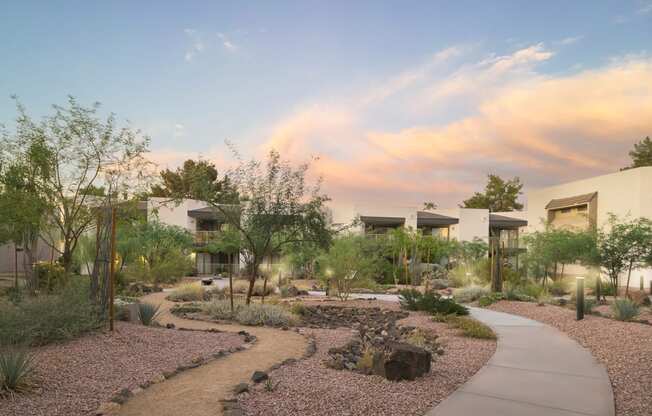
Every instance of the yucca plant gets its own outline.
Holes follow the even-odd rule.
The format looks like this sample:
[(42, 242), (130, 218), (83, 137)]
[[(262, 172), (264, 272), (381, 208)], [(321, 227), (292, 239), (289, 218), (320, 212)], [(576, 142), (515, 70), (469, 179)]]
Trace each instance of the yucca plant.
[(7, 394), (11, 395), (24, 392), (28, 390), (32, 387), (34, 369), (33, 356), (24, 350), (15, 349), (0, 350), (0, 395)]
[(155, 305), (148, 303), (138, 303), (138, 311), (140, 320), (143, 325), (149, 326), (153, 324), (156, 319), (160, 314), (160, 305)]
[(629, 299), (616, 299), (611, 307), (613, 314), (615, 319), (622, 321), (630, 321), (634, 318), (639, 315), (639, 305)]

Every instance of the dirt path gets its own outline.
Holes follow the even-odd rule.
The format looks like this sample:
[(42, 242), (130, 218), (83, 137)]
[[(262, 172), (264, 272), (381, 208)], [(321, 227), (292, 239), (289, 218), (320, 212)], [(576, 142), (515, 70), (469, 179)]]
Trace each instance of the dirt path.
[(123, 416), (170, 416), (175, 415), (194, 416), (223, 415), (220, 400), (229, 395), (233, 386), (241, 382), (248, 382), (254, 370), (266, 370), (273, 365), (289, 358), (301, 358), (307, 347), (306, 339), (295, 332), (259, 327), (214, 324), (207, 322), (183, 319), (173, 315), (168, 311), (174, 304), (165, 300), (166, 293), (157, 293), (145, 297), (144, 301), (161, 305), (162, 313), (158, 320), (163, 324), (172, 323), (178, 328), (205, 329), (214, 328), (225, 331), (237, 331), (244, 330), (258, 337), (256, 343), (249, 349), (212, 362), (192, 370), (186, 371), (162, 383), (153, 385), (131, 399), (115, 414)]

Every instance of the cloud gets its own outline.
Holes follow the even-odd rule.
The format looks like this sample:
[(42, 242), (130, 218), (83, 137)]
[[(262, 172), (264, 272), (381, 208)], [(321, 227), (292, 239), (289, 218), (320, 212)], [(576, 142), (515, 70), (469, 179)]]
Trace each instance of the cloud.
[(637, 14), (642, 15), (644, 15), (652, 13), (652, 2), (646, 2), (648, 3), (644, 3), (637, 11)]
[(558, 44), (565, 45), (571, 45), (577, 43), (583, 39), (585, 37), (583, 36), (574, 36), (572, 37), (567, 37), (558, 42), (560, 43)]
[[(408, 68), (358, 94), (302, 107), (270, 126), (266, 148), (275, 147), (286, 157), (303, 161), (310, 155), (320, 156), (314, 167), (324, 178), (325, 188), (337, 203), (421, 204), (425, 200), (435, 200), (441, 207), (452, 206), (483, 186), (487, 172), (521, 177), (529, 188), (547, 185), (615, 171), (627, 163), (627, 152), (635, 141), (652, 132), (652, 58), (642, 54), (617, 57), (601, 67), (558, 75), (545, 75), (538, 66), (554, 58), (555, 52), (540, 44), (535, 44), (507, 54), (470, 58), (441, 74), (441, 61), (433, 58), (413, 68)], [(455, 102), (465, 103), (452, 114), (447, 110)], [(386, 123), (380, 114), (399, 119), (396, 123)], [(413, 108), (405, 109), (407, 102), (413, 103)], [(454, 54), (456, 60), (464, 54)], [(442, 62), (450, 63), (450, 56)]]
[(187, 50), (184, 56), (185, 61), (189, 62), (193, 60), (196, 55), (204, 51), (205, 46), (200, 35), (196, 30), (192, 29), (184, 29), (184, 32), (191, 42), (190, 46)]
[(217, 35), (222, 45), (226, 50), (230, 52), (234, 52), (238, 50), (238, 46), (235, 45), (226, 35), (222, 33), (218, 33)]

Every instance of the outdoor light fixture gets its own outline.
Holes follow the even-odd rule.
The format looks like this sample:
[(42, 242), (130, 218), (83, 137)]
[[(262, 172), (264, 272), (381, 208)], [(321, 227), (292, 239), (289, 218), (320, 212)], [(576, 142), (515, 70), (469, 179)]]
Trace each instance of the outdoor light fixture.
[(579, 275), (576, 279), (577, 294), (576, 295), (576, 304), (577, 320), (582, 320), (584, 317), (584, 277)]

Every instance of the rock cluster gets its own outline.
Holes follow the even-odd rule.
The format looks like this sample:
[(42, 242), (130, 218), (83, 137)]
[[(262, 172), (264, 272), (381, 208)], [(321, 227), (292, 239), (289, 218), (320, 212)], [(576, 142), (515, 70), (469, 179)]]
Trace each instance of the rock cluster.
[(302, 320), (305, 327), (333, 329), (344, 327), (355, 329), (365, 333), (375, 333), (380, 334), (383, 330), (388, 331), (391, 327), (395, 327), (396, 321), (406, 317), (410, 314), (404, 311), (398, 311), (384, 310), (377, 307), (369, 308), (344, 307), (327, 305), (318, 305), (314, 306), (305, 306), (302, 311)]

